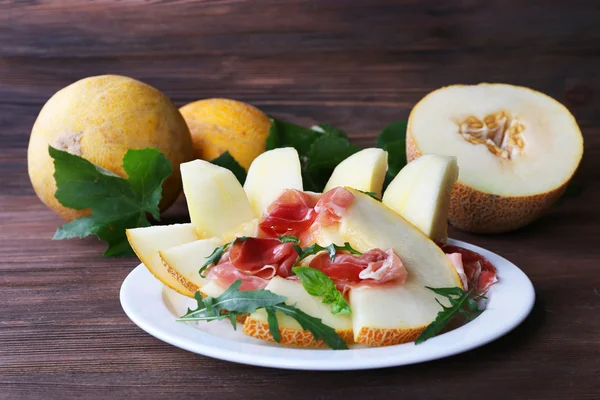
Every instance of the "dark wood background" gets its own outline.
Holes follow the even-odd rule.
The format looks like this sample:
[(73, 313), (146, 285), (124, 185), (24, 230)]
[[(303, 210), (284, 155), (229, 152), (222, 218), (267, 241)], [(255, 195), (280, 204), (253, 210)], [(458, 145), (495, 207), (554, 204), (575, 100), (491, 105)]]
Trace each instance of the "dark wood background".
[[(56, 1), (0, 1), (0, 399), (53, 398), (265, 398), (550, 399), (600, 399), (600, 211), (600, 108), (597, 96), (600, 82), (600, 8), (597, 1), (471, 0), (429, 1)], [(412, 106), (430, 90), (452, 83), (504, 82), (529, 86), (545, 92), (566, 104), (578, 119), (585, 137), (585, 156), (575, 180), (584, 188), (582, 195), (556, 207), (544, 219), (516, 233), (480, 237), (452, 230), (452, 235), (496, 251), (525, 269), (535, 285), (538, 298), (534, 311), (522, 326), (498, 341), (462, 355), (420, 365), (372, 371), (335, 373), (283, 371), (232, 364), (185, 352), (152, 338), (130, 322), (121, 309), (118, 296), (121, 282), (138, 260), (102, 258), (103, 244), (91, 239), (54, 242), (49, 239), (61, 221), (37, 200), (27, 177), (26, 152), (30, 130), (42, 105), (56, 91), (79, 78), (104, 73), (126, 74), (165, 91), (179, 106), (196, 99), (219, 96), (250, 102), (272, 115), (304, 123), (325, 122), (347, 129), (356, 145), (369, 146), (380, 129), (393, 120), (406, 119)], [(168, 222), (186, 219), (182, 204), (169, 211)]]

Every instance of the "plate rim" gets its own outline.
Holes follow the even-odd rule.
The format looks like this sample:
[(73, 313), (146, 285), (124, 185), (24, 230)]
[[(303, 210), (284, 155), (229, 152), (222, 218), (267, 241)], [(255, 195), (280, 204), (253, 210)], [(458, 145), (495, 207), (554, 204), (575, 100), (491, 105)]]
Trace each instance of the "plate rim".
[[(532, 311), (535, 301), (535, 290), (531, 281), (523, 271), (510, 261), (499, 255), (481, 247), (462, 241), (449, 239), (448, 244), (460, 246), (470, 250), (476, 251), (492, 261), (496, 266), (501, 265), (499, 269), (499, 278), (502, 283), (501, 269), (508, 269), (517, 274), (520, 285), (520, 308), (512, 311), (516, 313), (512, 320), (477, 340), (457, 346), (439, 346), (437, 351), (429, 349), (439, 342), (458, 334), (481, 318), (485, 313), (473, 321), (449, 332), (437, 336), (418, 346), (425, 351), (415, 350), (408, 356), (390, 357), (404, 346), (416, 346), (413, 342), (399, 345), (375, 348), (364, 348), (341, 351), (326, 349), (312, 349), (271, 346), (236, 341), (222, 338), (176, 321), (163, 299), (163, 289), (169, 290), (149, 272), (142, 262), (129, 273), (122, 283), (120, 291), (120, 303), (125, 313), (132, 322), (145, 332), (158, 339), (179, 348), (198, 354), (231, 362), (264, 367), (297, 370), (359, 370), (392, 367), (419, 363), (452, 356), (483, 346), (507, 334), (523, 322)], [(139, 304), (131, 301), (130, 296), (143, 294), (160, 297), (161, 307), (152, 310), (152, 318), (140, 310)], [(155, 283), (140, 287), (135, 282), (139, 274), (147, 274)], [(354, 357), (355, 352), (360, 352), (361, 358)], [(156, 307), (156, 300), (147, 306)], [(326, 354), (330, 357), (313, 357), (318, 354), (321, 356)], [(495, 285), (489, 292), (494, 294)], [(361, 357), (367, 354), (371, 357)], [(489, 302), (493, 301), (492, 295)]]

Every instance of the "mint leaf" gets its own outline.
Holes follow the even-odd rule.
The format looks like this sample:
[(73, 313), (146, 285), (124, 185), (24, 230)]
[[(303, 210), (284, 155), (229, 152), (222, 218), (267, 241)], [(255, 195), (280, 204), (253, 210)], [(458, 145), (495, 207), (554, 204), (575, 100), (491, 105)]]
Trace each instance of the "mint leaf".
[(450, 306), (448, 307), (444, 305), (436, 298), (436, 302), (443, 308), (437, 315), (435, 320), (430, 324), (426, 328), (419, 336), (414, 343), (419, 344), (439, 334), (450, 321), (458, 315), (464, 315), (469, 321), (483, 312), (477, 307), (479, 306), (476, 300), (485, 297), (475, 293), (474, 288), (468, 291), (465, 291), (459, 287), (447, 288), (437, 288), (425, 287), (428, 289), (441, 296), (445, 297), (449, 300)]
[(129, 178), (124, 179), (80, 157), (49, 146), (49, 154), (54, 160), (55, 171), (54, 176), (57, 187), (55, 197), (63, 206), (79, 210), (92, 209), (92, 215), (76, 219), (58, 228), (53, 238), (56, 240), (94, 235), (109, 245), (104, 256), (121, 256), (134, 254), (126, 238), (125, 230), (129, 228), (151, 226), (146, 216), (150, 213), (156, 220), (160, 218), (158, 204), (162, 196), (162, 184), (172, 171), (170, 161), (157, 149), (128, 150), (123, 159), (123, 168)]
[(235, 175), (239, 182), (243, 185), (245, 181), (246, 177), (246, 171), (233, 157), (228, 151), (226, 151), (218, 157), (210, 161), (210, 162), (214, 164), (228, 169)]
[(317, 269), (308, 267), (297, 266), (293, 268), (293, 272), (299, 277), (304, 288), (312, 296), (318, 296), (323, 297), (322, 303), (332, 305), (331, 311), (333, 315), (340, 314), (351, 314), (351, 308), (342, 295), (337, 289), (334, 281), (321, 271)]
[(385, 127), (379, 135), (376, 142), (376, 146), (388, 152), (388, 169), (384, 184), (384, 189), (385, 189), (402, 168), (407, 164), (406, 153), (406, 139), (407, 121), (396, 121)]

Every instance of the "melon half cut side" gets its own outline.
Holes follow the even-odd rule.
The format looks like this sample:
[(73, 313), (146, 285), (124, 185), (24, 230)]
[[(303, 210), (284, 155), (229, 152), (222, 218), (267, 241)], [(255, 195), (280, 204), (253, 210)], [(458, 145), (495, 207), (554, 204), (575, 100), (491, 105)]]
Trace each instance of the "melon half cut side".
[(435, 154), (457, 157), (459, 177), (451, 195), (449, 214), (449, 221), (458, 228), (477, 233), (500, 233), (520, 228), (542, 215), (560, 196), (579, 165), (583, 151), (583, 139), (577, 121), (564, 106), (550, 97), (531, 89), (503, 84), (481, 84), (477, 85), (458, 85), (441, 88), (429, 94), (418, 103), (410, 114), (407, 130), (407, 158), (409, 162), (424, 154)]

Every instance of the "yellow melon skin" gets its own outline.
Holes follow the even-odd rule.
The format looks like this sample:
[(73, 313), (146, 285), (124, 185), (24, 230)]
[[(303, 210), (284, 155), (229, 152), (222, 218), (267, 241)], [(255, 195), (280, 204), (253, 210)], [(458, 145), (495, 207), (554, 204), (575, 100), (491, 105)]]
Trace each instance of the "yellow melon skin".
[(160, 206), (161, 210), (168, 208), (176, 199), (182, 188), (179, 165), (193, 158), (192, 141), (187, 125), (175, 106), (168, 97), (153, 87), (128, 77), (112, 75), (106, 75), (86, 78), (67, 86), (52, 96), (43, 107), (33, 127), (28, 148), (28, 172), (36, 194), (47, 206), (63, 218), (69, 221), (89, 214), (89, 210), (75, 210), (64, 207), (55, 198), (54, 162), (48, 153), (48, 145), (76, 154), (124, 178), (125, 173), (122, 167), (122, 158), (129, 149), (158, 148), (170, 161), (174, 173), (163, 183), (163, 196)]
[[(280, 344), (301, 347), (326, 347), (326, 344), (321, 340), (316, 341), (311, 333), (306, 330), (300, 330), (280, 327)], [(249, 317), (245, 320), (242, 332), (247, 335), (263, 340), (274, 342), (274, 340), (269, 330), (268, 324), (253, 318)], [(353, 344), (353, 334), (352, 330), (336, 331), (336, 333), (348, 344)]]
[(254, 159), (265, 151), (266, 141), (271, 123), (267, 115), (255, 107), (239, 101), (227, 99), (216, 98), (196, 101), (183, 106), (180, 110), (190, 130), (192, 137), (195, 157), (208, 161), (215, 159), (228, 150), (238, 163), (247, 170)]
[[(537, 195), (517, 197), (505, 197), (479, 191), (461, 183), (459, 178), (451, 193), (449, 208), (449, 222), (455, 227), (470, 232), (487, 234), (508, 232), (525, 226), (542, 216), (565, 191), (568, 181), (553, 190)], [(407, 162), (411, 161), (422, 155), (411, 134), (409, 119), (406, 137), (406, 144)]]
[(421, 333), (425, 330), (426, 326), (410, 329), (387, 329), (369, 328), (363, 327), (355, 336), (356, 343), (364, 344), (377, 347), (394, 345), (412, 342), (414, 342)]

